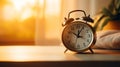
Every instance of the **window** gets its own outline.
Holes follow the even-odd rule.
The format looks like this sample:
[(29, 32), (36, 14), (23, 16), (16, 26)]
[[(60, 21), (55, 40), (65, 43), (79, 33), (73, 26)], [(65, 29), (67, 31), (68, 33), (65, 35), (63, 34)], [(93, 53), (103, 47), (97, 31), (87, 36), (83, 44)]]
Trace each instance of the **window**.
[(39, 44), (46, 45), (55, 45), (60, 43), (60, 38), (61, 36), (60, 35), (61, 31), (60, 33), (61, 24), (60, 20), (61, 16), (61, 11), (60, 13), (61, 9), (61, 0), (42, 0), (43, 4), (41, 5), (42, 4), (38, 4), (42, 6), (39, 7), (41, 7), (40, 10), (39, 9), (37, 16), (38, 14), (36, 25), (36, 38), (35, 36), (36, 41), (35, 39), (37, 45), (41, 45)]
[(0, 8), (1, 13), (0, 20), (1, 21), (0, 26), (0, 44), (3, 45), (19, 45), (42, 44), (55, 44), (59, 42), (60, 32), (60, 18), (61, 0), (29, 0), (1, 0), (0, 3), (1, 3)]
[(25, 44), (33, 44), (34, 42), (35, 26), (35, 13), (36, 7), (35, 9), (35, 4), (34, 0), (1, 0), (0, 3), (1, 3), (0, 6), (0, 22), (1, 20), (0, 27), (0, 44), (3, 45), (10, 45)]

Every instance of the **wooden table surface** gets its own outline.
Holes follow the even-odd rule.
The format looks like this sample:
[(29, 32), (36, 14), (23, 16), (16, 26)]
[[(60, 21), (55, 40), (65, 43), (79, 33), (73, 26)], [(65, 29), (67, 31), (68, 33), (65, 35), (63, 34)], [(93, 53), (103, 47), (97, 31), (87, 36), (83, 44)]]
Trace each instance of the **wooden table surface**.
[(11, 67), (15, 66), (19, 67), (23, 66), (28, 67), (28, 66), (31, 67), (38, 67), (42, 66), (47, 67), (62, 67), (60, 66), (64, 67), (66, 66), (73, 67), (78, 66), (78, 67), (82, 66), (86, 67), (90, 66), (94, 67), (95, 66), (99, 67), (104, 66), (102, 67), (110, 66), (108, 67), (118, 65), (120, 66), (120, 50), (106, 50), (94, 49), (95, 54), (88, 53), (90, 52), (88, 51), (85, 53), (80, 54), (73, 52), (69, 51), (65, 53), (64, 54), (65, 47), (61, 46), (0, 46), (0, 67), (1, 67), (1, 65), (8, 67), (8, 66), (10, 67), (11, 65)]

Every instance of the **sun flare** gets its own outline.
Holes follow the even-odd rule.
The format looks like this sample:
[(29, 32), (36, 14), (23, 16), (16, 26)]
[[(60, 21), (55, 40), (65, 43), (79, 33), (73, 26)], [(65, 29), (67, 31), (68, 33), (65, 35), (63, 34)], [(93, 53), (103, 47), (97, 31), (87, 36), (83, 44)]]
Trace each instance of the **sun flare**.
[(10, 0), (13, 5), (17, 11), (21, 11), (24, 7), (28, 6), (32, 6), (35, 5), (35, 0)]
[[(6, 4), (4, 7), (4, 12), (3, 10), (4, 14), (4, 19), (7, 20), (11, 20), (18, 19), (19, 17), (19, 21), (24, 20), (32, 16), (34, 16), (35, 12), (34, 14), (35, 10), (33, 9), (36, 5), (34, 4), (36, 4), (36, 0), (9, 0), (10, 4)], [(8, 13), (8, 11), (9, 11), (9, 12)]]

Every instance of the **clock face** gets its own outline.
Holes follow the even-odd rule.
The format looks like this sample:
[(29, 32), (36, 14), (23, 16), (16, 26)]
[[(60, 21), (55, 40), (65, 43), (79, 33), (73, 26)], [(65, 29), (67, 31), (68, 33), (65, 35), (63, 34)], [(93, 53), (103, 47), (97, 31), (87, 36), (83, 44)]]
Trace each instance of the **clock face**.
[(62, 39), (63, 43), (68, 49), (79, 52), (83, 51), (90, 48), (88, 47), (91, 47), (94, 39), (94, 32), (91, 26), (83, 22), (78, 21), (74, 21), (76, 22), (73, 22), (65, 27), (62, 34)]

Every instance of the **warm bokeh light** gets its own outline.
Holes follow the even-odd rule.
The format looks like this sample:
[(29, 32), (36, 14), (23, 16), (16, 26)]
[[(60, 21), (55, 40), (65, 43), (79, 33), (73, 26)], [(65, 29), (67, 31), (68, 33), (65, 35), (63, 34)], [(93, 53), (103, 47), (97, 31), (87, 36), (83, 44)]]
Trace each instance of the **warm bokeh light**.
[[(45, 14), (47, 19), (46, 22), (46, 38), (50, 39), (53, 38), (59, 37), (60, 34), (57, 34), (61, 32), (59, 30), (61, 29), (59, 29), (61, 26), (59, 19), (60, 21), (60, 16), (61, 12), (60, 14), (61, 9), (60, 11), (61, 7), (61, 0), (45, 0), (47, 1), (46, 4), (46, 12), (45, 10), (46, 14)], [(53, 35), (53, 33), (54, 33), (54, 34)]]
[(46, 9), (45, 7), (46, 11), (45, 10), (47, 16), (48, 15), (56, 15), (56, 17), (59, 13), (60, 15), (60, 9), (61, 3), (60, 2), (62, 1), (58, 0), (46, 0)]
[(24, 47), (18, 46), (16, 46), (9, 50), (9, 53), (11, 53), (11, 56), (9, 56), (13, 59), (11, 60), (20, 61), (25, 61), (29, 56), (27, 53), (27, 51), (28, 49)]
[[(8, 45), (10, 41), (11, 42), (15, 42), (15, 44), (22, 42), (30, 42), (35, 40), (35, 35), (38, 36), (44, 36), (39, 38), (42, 39), (47, 39), (45, 40), (50, 39), (48, 40), (53, 39), (58, 39), (59, 34), (60, 36), (60, 32), (59, 30), (61, 26), (60, 22), (59, 19), (60, 21), (61, 9), (61, 0), (5, 0), (4, 2), (3, 0), (3, 5), (2, 5), (0, 10), (2, 10), (2, 14), (0, 18), (0, 19), (2, 22), (2, 24), (0, 26), (0, 38), (1, 36), (0, 41), (2, 41), (4, 44), (5, 40)], [(41, 28), (40, 30), (36, 30), (37, 28)], [(36, 33), (40, 34), (38, 35), (34, 34)], [(36, 26), (36, 25), (40, 25), (41, 26)], [(36, 31), (40, 31), (39, 33)], [(55, 34), (52, 33), (55, 32)]]
[[(4, 60), (12, 60), (12, 61), (16, 61), (17, 62), (17, 61), (22, 61), (23, 63), (24, 61), (28, 61), (32, 59), (32, 57), (31, 56), (34, 56), (34, 54), (32, 54), (34, 52), (34, 53), (37, 53), (37, 52), (33, 51), (37, 49), (34, 49), (32, 50), (32, 49), (34, 46), (4, 46), (4, 47), (0, 47), (1, 49), (0, 49), (1, 51), (0, 51), (0, 54), (2, 51), (4, 51), (4, 53), (2, 53), (2, 55), (0, 55), (1, 58), (0, 58), (1, 60), (4, 59)], [(4, 48), (5, 47), (5, 48)], [(35, 48), (36, 48), (36, 47)]]
[(1, 44), (31, 44), (29, 43), (34, 44), (35, 28), (36, 17), (35, 17), (37, 13), (36, 12), (37, 8), (36, 7), (36, 0), (4, 0), (6, 1), (2, 1), (2, 4), (4, 5), (0, 5), (1, 8), (0, 9), (2, 12), (0, 17), (0, 21), (2, 21), (2, 23), (0, 25), (0, 33), (1, 31), (0, 36), (1, 37), (0, 40)]
[[(13, 20), (17, 18), (19, 18), (19, 20), (24, 20), (34, 15), (35, 13), (34, 14), (34, 9), (31, 9), (36, 6), (35, 3), (36, 5), (35, 0), (9, 0), (10, 4), (5, 5), (4, 10), (4, 16), (5, 20), (11, 20), (12, 19)], [(8, 13), (8, 11), (9, 11), (9, 12)]]
[[(38, 61), (48, 61), (51, 60), (49, 61), (53, 60), (51, 61), (63, 60), (64, 58), (65, 57), (60, 55), (62, 54), (63, 56), (63, 52), (65, 48), (64, 47), (56, 46), (1, 46), (0, 49), (0, 61), (4, 61), (7, 62), (5, 61), (10, 62), (27, 62), (25, 61), (29, 62), (33, 61), (31, 62)], [(48, 50), (51, 49), (52, 48), (52, 50)], [(57, 50), (57, 51), (53, 51), (55, 50)], [(59, 50), (56, 49), (61, 49)]]
[(25, 8), (22, 7), (34, 6), (35, 4), (35, 0), (8, 0), (11, 1), (13, 5), (17, 11), (23, 11), (21, 10)]
[[(6, 5), (3, 10), (4, 13), (2, 14), (5, 16), (3, 16), (5, 20), (12, 20), (17, 16), (13, 14), (15, 14), (15, 9), (8, 5)], [(9, 12), (8, 13), (8, 11), (9, 11)]]

